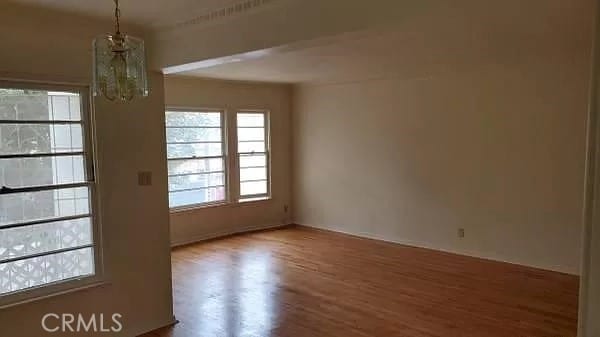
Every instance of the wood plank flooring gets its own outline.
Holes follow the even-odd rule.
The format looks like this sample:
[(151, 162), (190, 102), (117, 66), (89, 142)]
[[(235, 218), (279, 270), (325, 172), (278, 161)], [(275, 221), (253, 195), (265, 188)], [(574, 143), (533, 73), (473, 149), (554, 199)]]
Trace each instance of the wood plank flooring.
[(460, 337), (572, 337), (576, 336), (578, 284), (578, 277), (519, 266), (388, 243), (300, 227), (247, 234), (197, 244), (174, 250), (172, 254), (175, 314), (181, 322), (174, 327), (151, 333), (144, 337), (276, 337), (352, 337), (357, 336)]

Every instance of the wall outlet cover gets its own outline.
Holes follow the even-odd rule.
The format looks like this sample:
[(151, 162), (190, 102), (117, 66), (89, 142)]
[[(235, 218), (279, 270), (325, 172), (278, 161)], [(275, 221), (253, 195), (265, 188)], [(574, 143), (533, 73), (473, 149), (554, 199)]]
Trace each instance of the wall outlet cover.
[(142, 171), (138, 172), (138, 185), (141, 186), (151, 186), (152, 184), (152, 172), (146, 171)]

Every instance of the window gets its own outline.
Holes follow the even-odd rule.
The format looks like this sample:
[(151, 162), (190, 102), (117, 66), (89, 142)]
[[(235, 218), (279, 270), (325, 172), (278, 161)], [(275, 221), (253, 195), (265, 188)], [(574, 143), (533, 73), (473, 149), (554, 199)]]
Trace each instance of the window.
[(94, 179), (86, 88), (68, 88), (60, 86), (22, 85), (0, 81), (0, 299), (9, 297), (26, 290), (89, 277), (98, 273), (98, 250), (94, 239), (96, 228), (93, 213)]
[(239, 176), (239, 196), (241, 201), (268, 198), (270, 195), (269, 164), (270, 160), (268, 113), (264, 112), (248, 111), (241, 111), (237, 113), (237, 125)]
[(171, 208), (178, 208), (218, 203), (227, 201), (226, 188), (226, 156), (224, 136), (224, 112), (212, 111), (184, 111), (171, 109), (166, 112), (166, 131), (168, 166), (169, 204)]

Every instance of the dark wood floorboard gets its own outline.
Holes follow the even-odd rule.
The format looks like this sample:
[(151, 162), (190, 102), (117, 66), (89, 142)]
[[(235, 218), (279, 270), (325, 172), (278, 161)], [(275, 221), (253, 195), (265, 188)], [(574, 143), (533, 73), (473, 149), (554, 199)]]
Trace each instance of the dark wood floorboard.
[(151, 333), (144, 337), (275, 337), (352, 337), (357, 336), (460, 337), (576, 337), (578, 288), (578, 277), (520, 266), (388, 243), (300, 227), (291, 228), (247, 234), (197, 244), (174, 250), (172, 254), (175, 309), (175, 314), (181, 322), (174, 327)]

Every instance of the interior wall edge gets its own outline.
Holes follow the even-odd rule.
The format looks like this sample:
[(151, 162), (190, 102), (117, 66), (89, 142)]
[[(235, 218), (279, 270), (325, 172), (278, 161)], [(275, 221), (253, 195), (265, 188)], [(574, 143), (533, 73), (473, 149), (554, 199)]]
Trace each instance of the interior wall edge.
[(597, 315), (598, 295), (597, 285), (593, 285), (598, 272), (593, 263), (598, 259), (598, 233), (598, 201), (597, 195), (600, 185), (600, 174), (598, 166), (600, 135), (598, 131), (600, 127), (598, 116), (598, 109), (600, 105), (600, 88), (598, 84), (599, 78), (600, 64), (598, 60), (600, 53), (600, 1), (595, 1), (595, 16), (593, 46), (590, 68), (590, 82), (589, 99), (587, 120), (586, 161), (584, 200), (582, 228), (581, 277), (579, 298), (578, 337), (592, 337), (597, 335), (600, 328), (593, 316)]

